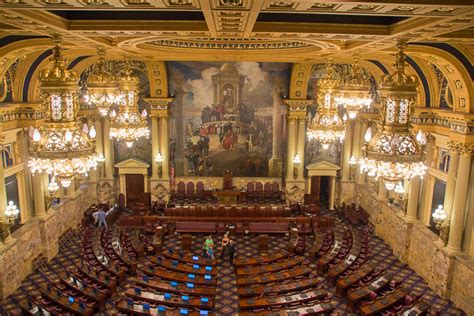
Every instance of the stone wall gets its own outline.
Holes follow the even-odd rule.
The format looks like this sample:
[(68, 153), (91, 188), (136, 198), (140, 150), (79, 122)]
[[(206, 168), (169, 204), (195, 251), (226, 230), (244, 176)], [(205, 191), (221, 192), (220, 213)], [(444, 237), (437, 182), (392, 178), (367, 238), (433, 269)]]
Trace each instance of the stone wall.
[[(391, 246), (394, 253), (402, 263), (406, 263), (417, 273), (424, 278), (428, 285), (442, 298), (451, 300), (469, 315), (474, 315), (474, 282), (474, 259), (465, 255), (453, 255), (439, 242), (439, 238), (427, 227), (420, 221), (411, 221), (406, 218), (401, 208), (386, 201), (379, 201), (371, 186), (365, 185), (357, 185), (356, 193), (352, 200), (357, 201), (369, 213), (370, 221), (375, 227), (375, 233)], [(347, 187), (340, 190), (345, 193), (346, 200), (348, 196), (347, 184), (340, 184)]]
[(69, 229), (80, 223), (83, 216), (83, 212), (92, 204), (97, 202), (96, 186), (95, 183), (84, 183), (78, 192), (77, 196), (73, 199), (66, 199), (58, 206), (49, 209), (46, 215), (41, 218), (33, 218), (23, 226), (12, 234), (6, 244), (0, 245), (0, 299), (4, 299), (13, 292), (20, 286), (21, 282), (32, 270), (33, 266), (33, 262), (38, 256), (43, 255), (49, 260), (57, 254), (59, 247), (58, 243), (59, 237)]
[(460, 307), (465, 311), (467, 315), (474, 315), (474, 258), (457, 257), (454, 263), (453, 276), (452, 275), (451, 292), (450, 298), (454, 303), (454, 304)]

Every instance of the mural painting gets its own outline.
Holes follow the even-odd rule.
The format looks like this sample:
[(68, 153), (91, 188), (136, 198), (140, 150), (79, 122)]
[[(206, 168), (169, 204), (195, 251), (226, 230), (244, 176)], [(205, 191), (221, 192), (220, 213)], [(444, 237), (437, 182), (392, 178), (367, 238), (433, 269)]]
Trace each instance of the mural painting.
[[(170, 90), (174, 95), (174, 100), (171, 106), (171, 157), (177, 176), (222, 176), (227, 169), (237, 176), (269, 176), (269, 159), (277, 157), (282, 157), (284, 137), (273, 138), (273, 126), (276, 120), (279, 136), (283, 136), (284, 120), (279, 119), (286, 114), (282, 110), (282, 96), (287, 94), (290, 68), (289, 64), (244, 62), (240, 63), (172, 62), (168, 65)], [(274, 148), (279, 149), (274, 154)]]

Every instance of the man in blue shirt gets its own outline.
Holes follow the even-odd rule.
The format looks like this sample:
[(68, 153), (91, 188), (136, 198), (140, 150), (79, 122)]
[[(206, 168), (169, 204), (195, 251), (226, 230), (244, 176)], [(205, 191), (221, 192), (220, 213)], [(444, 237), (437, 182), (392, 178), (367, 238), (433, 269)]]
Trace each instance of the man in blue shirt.
[(106, 214), (102, 208), (98, 211), (97, 215), (98, 221), (98, 227), (100, 228), (102, 224), (104, 225), (106, 229), (108, 229), (107, 226), (106, 218)]

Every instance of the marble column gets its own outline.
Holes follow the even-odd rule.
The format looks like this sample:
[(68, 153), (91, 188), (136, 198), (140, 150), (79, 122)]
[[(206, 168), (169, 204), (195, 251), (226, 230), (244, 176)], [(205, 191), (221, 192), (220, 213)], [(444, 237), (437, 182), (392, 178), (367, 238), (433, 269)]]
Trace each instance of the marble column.
[(301, 160), (301, 162), (299, 166), (298, 167), (298, 173), (297, 180), (300, 181), (304, 181), (304, 173), (305, 165), (304, 167), (305, 151), (306, 127), (306, 123), (305, 118), (300, 118), (298, 121), (298, 135), (297, 152)]
[(343, 143), (342, 159), (341, 166), (342, 167), (341, 172), (341, 181), (349, 181), (350, 179), (350, 169), (349, 160), (351, 155), (352, 143), (352, 123), (349, 119), (346, 124), (346, 134), (345, 139)]
[(273, 103), (272, 136), (272, 156), (269, 163), (269, 174), (272, 176), (281, 176), (281, 145), (282, 139), (281, 116), (281, 98), (279, 89), (275, 89), (272, 94), (273, 98)]
[(32, 177), (33, 196), (34, 202), (35, 216), (37, 217), (41, 217), (46, 215), (45, 201), (44, 188), (43, 183), (44, 185), (43, 177), (44, 179), (45, 175), (40, 173), (35, 173)]
[[(451, 145), (449, 153), (450, 155), (450, 161), (447, 178), (444, 203), (443, 207), (446, 213), (446, 220), (444, 224), (449, 227), (450, 219), (450, 214), (451, 216), (454, 201), (454, 197), (456, 184), (456, 175), (458, 171), (459, 158), (459, 154), (457, 150)], [(433, 209), (437, 207), (437, 205), (432, 207)]]
[(287, 148), (286, 171), (286, 182), (294, 180), (294, 172), (293, 159), (296, 153), (297, 131), (297, 119), (294, 117), (288, 117), (288, 139)]
[(152, 154), (152, 179), (157, 179), (159, 178), (158, 167), (156, 160), (158, 153), (162, 154), (159, 147), (159, 135), (158, 128), (159, 130), (158, 121), (158, 117), (156, 116), (152, 116), (151, 119), (151, 132)]
[(18, 188), (19, 205), (18, 205), (20, 212), (20, 217), (21, 223), (25, 223), (29, 218), (27, 207), (28, 207), (27, 202), (26, 188), (25, 181), (25, 175), (24, 171), (20, 171), (15, 174), (17, 180)]
[[(354, 122), (354, 128), (352, 136), (352, 154), (355, 158), (357, 162), (358, 161), (360, 156), (360, 149), (363, 144), (362, 142), (361, 144), (361, 121), (357, 118)], [(355, 177), (355, 179), (356, 183), (360, 183), (360, 179), (362, 175), (360, 172), (360, 170), (359, 166), (357, 166), (355, 172), (356, 172)]]
[(460, 150), (460, 156), (459, 160), (456, 184), (454, 195), (454, 200), (451, 215), (451, 222), (449, 234), (448, 244), (447, 246), (449, 250), (457, 251), (461, 250), (464, 224), (468, 196), (470, 177), (470, 173), (472, 153), (472, 149), (465, 147)]
[[(96, 150), (97, 154), (101, 154), (104, 158), (104, 141), (103, 136), (104, 138), (102, 118), (98, 118), (94, 123), (94, 125), (96, 132), (95, 142), (96, 146)], [(103, 171), (104, 164), (103, 162), (99, 162), (97, 168), (97, 172), (96, 172), (98, 180), (102, 179), (104, 176), (102, 172), (100, 171)]]
[(120, 193), (126, 196), (126, 175), (124, 174), (120, 174), (119, 177), (119, 184), (120, 190), (119, 188)]
[(336, 178), (335, 176), (331, 176), (330, 179), (330, 189), (329, 206), (329, 210), (334, 210), (335, 208), (335, 202), (336, 184)]
[(406, 216), (408, 220), (415, 220), (419, 217), (417, 216), (418, 210), (418, 204), (420, 191), (420, 187), (421, 179), (418, 177), (414, 177), (416, 178), (411, 179), (409, 185), (409, 189), (408, 200)]
[(159, 142), (161, 153), (163, 158), (162, 169), (162, 177), (161, 179), (165, 181), (169, 180), (170, 170), (170, 164), (169, 141), (169, 118), (168, 114), (160, 115), (159, 128), (160, 126), (160, 142)]
[[(7, 223), (7, 220), (5, 214), (6, 209), (7, 205), (6, 188), (5, 184), (4, 169), (2, 159), (0, 159), (0, 180), (1, 178), (0, 185), (0, 222), (3, 223)], [(2, 150), (4, 144), (0, 144), (0, 150)]]
[(105, 178), (110, 180), (113, 179), (114, 167), (113, 145), (113, 141), (110, 137), (110, 127), (111, 125), (110, 118), (105, 118), (104, 124), (103, 137), (103, 142), (105, 162)]

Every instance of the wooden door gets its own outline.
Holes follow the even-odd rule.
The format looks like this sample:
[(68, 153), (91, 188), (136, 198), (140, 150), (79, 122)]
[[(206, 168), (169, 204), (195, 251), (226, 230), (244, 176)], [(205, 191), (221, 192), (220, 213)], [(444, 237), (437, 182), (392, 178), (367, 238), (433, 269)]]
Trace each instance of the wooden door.
[(319, 202), (320, 198), (321, 184), (321, 176), (312, 176), (311, 179), (311, 194), (313, 198), (313, 200)]
[(144, 176), (141, 174), (126, 174), (126, 189), (127, 201), (127, 205), (129, 205), (129, 199), (133, 200), (139, 194), (143, 194), (144, 192)]

